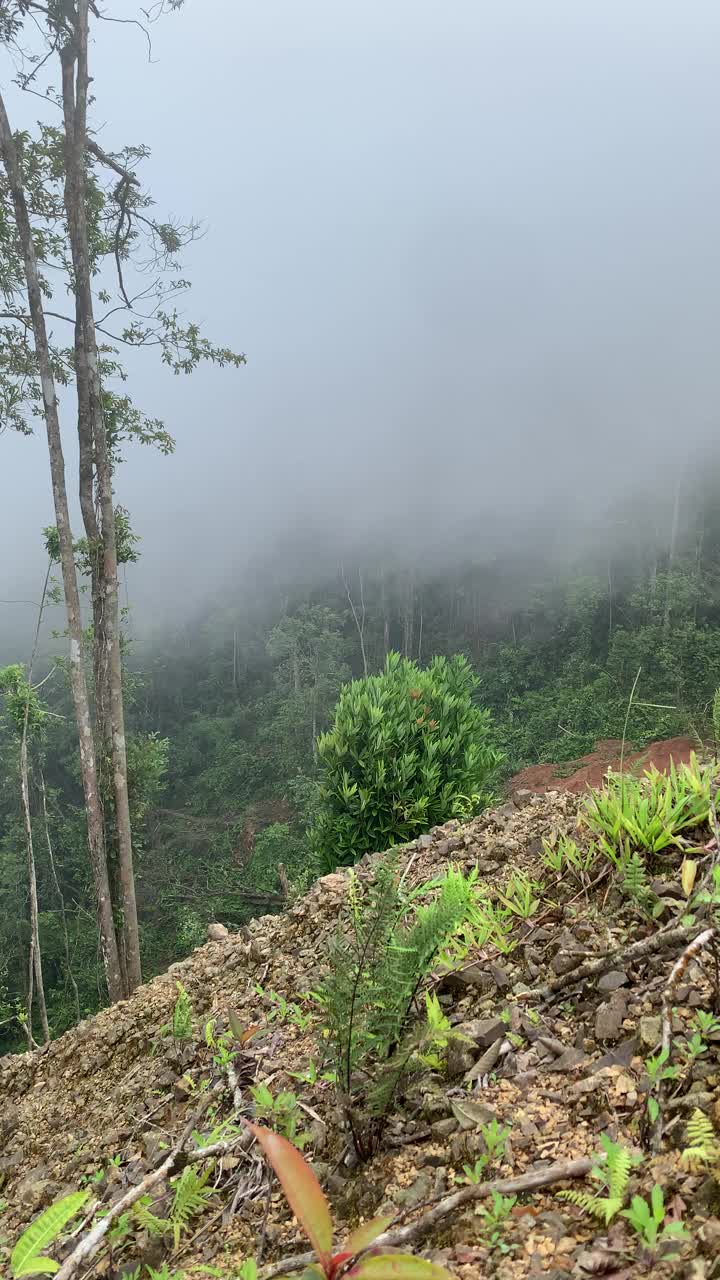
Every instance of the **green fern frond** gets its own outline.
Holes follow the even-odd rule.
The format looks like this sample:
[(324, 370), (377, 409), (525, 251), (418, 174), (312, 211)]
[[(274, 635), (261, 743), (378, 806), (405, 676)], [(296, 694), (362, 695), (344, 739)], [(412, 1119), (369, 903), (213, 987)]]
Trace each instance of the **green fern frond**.
[(623, 1201), (628, 1185), (633, 1162), (633, 1156), (629, 1149), (618, 1143), (614, 1143), (605, 1135), (601, 1135), (601, 1142), (606, 1154), (606, 1163), (601, 1173), (609, 1193), (609, 1199)]
[(174, 1184), (174, 1197), (169, 1216), (172, 1227), (176, 1247), (177, 1249), (182, 1232), (187, 1229), (192, 1218), (205, 1211), (214, 1195), (214, 1189), (206, 1185), (213, 1167), (212, 1161), (199, 1176), (194, 1166), (188, 1164)]
[(687, 1124), (686, 1135), (688, 1145), (681, 1154), (681, 1160), (688, 1165), (706, 1164), (720, 1158), (720, 1147), (712, 1124), (706, 1115), (696, 1108)]
[(604, 1217), (603, 1201), (587, 1193), (574, 1190), (561, 1190), (556, 1193), (558, 1198), (579, 1208), (602, 1221)]

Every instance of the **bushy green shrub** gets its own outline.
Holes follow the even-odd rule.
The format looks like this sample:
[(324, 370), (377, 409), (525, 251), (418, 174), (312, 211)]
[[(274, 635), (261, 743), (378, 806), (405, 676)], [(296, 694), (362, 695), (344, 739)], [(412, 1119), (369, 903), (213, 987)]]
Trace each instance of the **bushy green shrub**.
[(322, 776), (318, 817), (310, 833), (311, 848), (325, 869), (352, 864), (368, 851), (378, 851), (411, 839), (436, 824), (478, 812), (491, 800), (490, 784), (502, 757), (490, 743), (491, 723), (489, 713), (474, 705), (473, 697), (478, 681), (465, 657), (434, 658), (426, 670), (392, 652), (381, 674), (355, 681), (343, 688), (332, 729), (317, 740)]

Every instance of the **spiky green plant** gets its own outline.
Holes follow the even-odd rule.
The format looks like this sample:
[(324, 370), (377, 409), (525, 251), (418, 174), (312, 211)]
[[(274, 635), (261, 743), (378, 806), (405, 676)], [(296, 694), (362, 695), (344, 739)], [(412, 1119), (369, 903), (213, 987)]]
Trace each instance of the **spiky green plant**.
[(634, 851), (655, 853), (678, 844), (678, 838), (685, 829), (706, 824), (709, 815), (711, 790), (715, 783), (717, 766), (700, 764), (693, 753), (688, 764), (671, 765), (668, 774), (651, 769), (640, 779), (628, 774), (609, 773), (602, 788), (590, 793), (582, 820), (597, 838), (601, 848), (615, 861), (620, 857), (626, 862)]
[(10, 1271), (14, 1280), (18, 1280), (22, 1277), (41, 1274), (51, 1274), (59, 1270), (59, 1263), (52, 1259), (45, 1257), (41, 1252), (55, 1242), (71, 1219), (77, 1215), (87, 1200), (88, 1193), (84, 1191), (70, 1194), (53, 1204), (36, 1218), (21, 1236), (12, 1251), (10, 1258)]
[[(358, 1157), (366, 1160), (376, 1148), (391, 1101), (423, 1037), (409, 1033), (415, 999), (438, 954), (473, 909), (473, 882), (452, 868), (444, 876), (409, 893), (402, 888), (396, 858), (389, 855), (371, 881), (362, 883), (352, 874), (346, 917), (331, 948), (329, 974), (317, 995), (326, 1012), (330, 1056), (336, 1075), (338, 1095)], [(423, 905), (418, 901), (423, 894), (431, 899)]]

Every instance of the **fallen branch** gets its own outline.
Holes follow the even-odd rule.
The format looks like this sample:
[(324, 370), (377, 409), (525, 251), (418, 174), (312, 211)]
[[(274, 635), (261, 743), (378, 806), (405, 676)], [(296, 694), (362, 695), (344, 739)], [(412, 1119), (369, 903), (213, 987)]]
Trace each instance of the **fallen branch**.
[[(662, 1028), (661, 1051), (664, 1060), (663, 1064), (666, 1068), (670, 1061), (672, 1045), (672, 1003), (676, 988), (691, 962), (715, 937), (715, 928), (707, 928), (700, 933), (685, 948), (672, 968), (663, 994), (662, 1007)], [(651, 1144), (653, 1152), (659, 1151), (663, 1132), (663, 1110), (665, 1102), (666, 1082), (661, 1071), (657, 1086), (657, 1098), (658, 1108), (653, 1125)]]
[(625, 950), (617, 949), (596, 960), (586, 962), (567, 973), (554, 978), (544, 985), (533, 989), (520, 995), (518, 999), (525, 1002), (538, 999), (551, 1000), (555, 994), (572, 985), (603, 974), (619, 962), (623, 964), (634, 961), (686, 942), (692, 938), (693, 932), (697, 925), (692, 926), (681, 926), (665, 931), (660, 931), (628, 946)]
[(185, 1156), (184, 1149), (201, 1117), (220, 1091), (219, 1086), (208, 1093), (188, 1121), (178, 1141), (170, 1153), (159, 1167), (149, 1174), (111, 1205), (104, 1217), (100, 1218), (79, 1242), (56, 1273), (56, 1280), (69, 1280), (96, 1255), (112, 1224), (150, 1190), (172, 1173), (183, 1157), (198, 1160), (215, 1152), (220, 1143), (191, 1153), (189, 1157)]
[[(488, 1198), (494, 1193), (506, 1195), (520, 1194), (570, 1179), (583, 1178), (591, 1171), (593, 1161), (584, 1158), (551, 1165), (514, 1178), (501, 1179), (467, 1187), (440, 1200), (429, 1211), (412, 1223), (382, 1233), (373, 1243), (373, 1249), (393, 1249), (413, 1243), (423, 1237), (439, 1222), (458, 1209), (473, 1201)], [(317, 1259), (311, 1251), (275, 1262), (263, 1272), (263, 1280), (270, 1280), (274, 1277), (303, 1269)]]

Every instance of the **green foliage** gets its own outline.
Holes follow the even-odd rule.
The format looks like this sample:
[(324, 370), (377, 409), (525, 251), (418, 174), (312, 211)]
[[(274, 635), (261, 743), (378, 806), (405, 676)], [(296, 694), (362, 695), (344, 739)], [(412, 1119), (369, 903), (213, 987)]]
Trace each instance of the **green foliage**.
[(513, 871), (505, 884), (503, 890), (498, 891), (498, 896), (507, 909), (513, 914), (522, 919), (527, 919), (537, 911), (541, 904), (541, 899), (538, 895), (542, 892), (543, 884), (533, 881), (524, 871)]
[(511, 1130), (509, 1126), (503, 1128), (494, 1117), (490, 1124), (480, 1124), (480, 1130), (486, 1150), (478, 1157), (473, 1165), (465, 1164), (463, 1168), (463, 1175), (458, 1175), (456, 1181), (476, 1185), (483, 1181), (488, 1169), (493, 1166), (501, 1164), (506, 1153), (507, 1143)]
[(178, 1247), (182, 1234), (188, 1230), (193, 1218), (204, 1212), (210, 1204), (215, 1193), (214, 1188), (206, 1186), (213, 1168), (213, 1163), (209, 1162), (204, 1171), (199, 1173), (194, 1165), (187, 1165), (179, 1176), (172, 1180), (172, 1198), (167, 1217), (158, 1217), (151, 1209), (152, 1199), (148, 1196), (142, 1198), (134, 1207), (134, 1215), (142, 1227), (154, 1236), (164, 1236), (172, 1233), (174, 1248)]
[(614, 862), (626, 865), (634, 852), (656, 853), (678, 844), (678, 838), (686, 829), (704, 825), (708, 819), (711, 791), (715, 779), (716, 767), (700, 765), (694, 754), (689, 765), (672, 766), (666, 775), (652, 768), (641, 779), (629, 774), (609, 774), (603, 787), (589, 794), (583, 821), (598, 839), (600, 846)]
[(273, 1128), (301, 1150), (310, 1139), (310, 1133), (300, 1130), (300, 1109), (297, 1097), (293, 1092), (283, 1091), (274, 1096), (265, 1083), (250, 1087), (256, 1117)]
[(319, 814), (310, 835), (311, 848), (326, 869), (354, 863), (368, 851), (387, 849), (455, 816), (479, 811), (490, 800), (490, 787), (502, 757), (490, 744), (490, 718), (471, 701), (478, 682), (465, 658), (435, 658), (425, 670), (396, 654), (389, 654), (382, 674), (353, 682), (343, 688), (332, 729), (317, 740), (322, 772)]
[(639, 1196), (633, 1196), (630, 1208), (623, 1211), (622, 1215), (628, 1221), (640, 1238), (641, 1244), (653, 1252), (658, 1246), (672, 1244), (677, 1245), (690, 1237), (683, 1224), (678, 1221), (666, 1222), (666, 1214), (663, 1189), (657, 1184), (652, 1187), (650, 1204)]
[(505, 1196), (496, 1191), (491, 1194), (490, 1206), (480, 1204), (476, 1206), (475, 1212), (482, 1220), (481, 1237), (487, 1248), (496, 1249), (502, 1254), (508, 1253), (515, 1247), (506, 1243), (503, 1238), (504, 1234), (503, 1229), (517, 1201), (517, 1195)]
[(436, 1071), (442, 1071), (445, 1065), (447, 1049), (452, 1040), (463, 1039), (454, 1032), (449, 1019), (443, 1012), (439, 999), (434, 993), (425, 992), (426, 1020), (417, 1054), (418, 1059), (424, 1066)]
[(720, 1161), (720, 1148), (714, 1128), (708, 1117), (700, 1109), (695, 1109), (692, 1114), (687, 1124), (686, 1135), (687, 1146), (682, 1150), (681, 1157), (682, 1161), (691, 1166), (713, 1163)]
[(552, 844), (546, 840), (542, 840), (543, 848), (542, 861), (547, 868), (562, 877), (568, 875), (585, 884), (585, 878), (591, 871), (597, 856), (597, 847), (593, 844), (584, 850), (569, 836), (559, 835)]
[(342, 1274), (350, 1280), (450, 1280), (449, 1273), (438, 1265), (400, 1253), (384, 1255), (371, 1247), (389, 1224), (390, 1218), (378, 1218), (364, 1224), (352, 1233), (344, 1249), (339, 1254), (333, 1254), (333, 1225), (329, 1206), (315, 1174), (298, 1150), (284, 1138), (260, 1126), (250, 1125), (251, 1129), (278, 1178), (290, 1207), (316, 1254), (318, 1266), (310, 1269), (312, 1274), (335, 1280)]
[(600, 1140), (605, 1157), (605, 1161), (593, 1166), (590, 1176), (598, 1182), (604, 1194), (596, 1195), (571, 1190), (557, 1192), (559, 1197), (579, 1207), (602, 1221), (607, 1226), (621, 1211), (626, 1198), (632, 1168), (640, 1162), (640, 1158), (635, 1156), (621, 1144), (612, 1141), (607, 1135), (602, 1134)]
[[(383, 1118), (419, 1044), (408, 1031), (414, 1000), (437, 956), (472, 909), (473, 883), (451, 868), (445, 876), (408, 894), (401, 886), (396, 859), (388, 857), (371, 881), (362, 883), (352, 874), (348, 911), (330, 954), (330, 972), (319, 993), (328, 1023), (330, 1057), (337, 1076), (338, 1095), (357, 1154), (362, 1159), (369, 1158), (379, 1141)], [(420, 896), (430, 896), (430, 901), (420, 906)]]
[(41, 1251), (56, 1241), (69, 1221), (77, 1215), (87, 1200), (88, 1193), (84, 1191), (70, 1194), (52, 1205), (37, 1217), (20, 1238), (11, 1253), (10, 1266), (12, 1276), (17, 1280), (21, 1277), (39, 1274), (50, 1274), (59, 1270), (59, 1263), (41, 1255)]
[(182, 984), (178, 982), (176, 985), (178, 993), (173, 1010), (172, 1027), (172, 1033), (174, 1040), (179, 1042), (188, 1040), (192, 1038), (193, 1007), (189, 996)]

